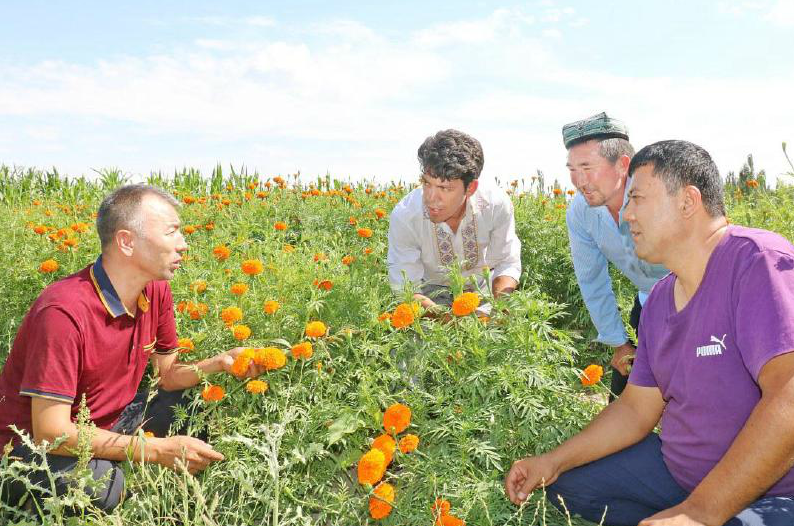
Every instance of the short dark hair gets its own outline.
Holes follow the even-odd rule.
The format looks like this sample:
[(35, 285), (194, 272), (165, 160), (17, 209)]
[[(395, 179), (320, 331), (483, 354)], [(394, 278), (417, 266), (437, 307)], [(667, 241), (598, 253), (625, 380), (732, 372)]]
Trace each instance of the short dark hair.
[(123, 229), (127, 229), (142, 235), (142, 218), (139, 212), (142, 199), (145, 195), (156, 195), (175, 208), (180, 206), (178, 201), (169, 193), (155, 186), (144, 184), (133, 184), (120, 187), (104, 198), (99, 208), (96, 221), (97, 232), (103, 249), (111, 243), (117, 231)]
[(685, 186), (694, 186), (700, 191), (704, 207), (711, 217), (725, 216), (725, 209), (723, 193), (723, 185), (716, 165), (708, 152), (701, 147), (690, 142), (679, 140), (667, 140), (654, 143), (643, 148), (633, 157), (629, 167), (630, 177), (639, 167), (647, 165), (652, 166), (654, 176), (662, 179), (669, 194), (673, 194)]
[(437, 132), (434, 136), (428, 137), (418, 149), (418, 157), (423, 174), (427, 174), (445, 180), (461, 179), (466, 189), (470, 182), (479, 178), (484, 164), (484, 157), (482, 147), (478, 140), (458, 130), (449, 129)]
[(569, 150), (576, 145), (591, 141), (597, 141), (599, 144), (599, 155), (613, 164), (617, 162), (619, 158), (625, 155), (630, 159), (635, 155), (635, 150), (628, 140), (623, 138), (617, 137), (607, 134), (601, 135), (593, 135), (574, 140), (569, 143), (567, 149)]

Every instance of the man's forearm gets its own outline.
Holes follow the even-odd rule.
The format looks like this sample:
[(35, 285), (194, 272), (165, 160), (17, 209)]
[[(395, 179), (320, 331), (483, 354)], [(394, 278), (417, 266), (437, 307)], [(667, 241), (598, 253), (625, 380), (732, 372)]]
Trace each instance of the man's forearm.
[[(148, 439), (144, 445), (137, 436), (124, 435), (99, 428), (93, 428), (91, 443), (92, 457), (116, 461), (121, 461), (129, 459), (138, 462), (144, 459), (143, 453), (145, 450), (145, 461), (155, 461), (157, 456), (155, 443), (158, 439), (152, 438)], [(76, 450), (78, 446), (78, 427), (73, 423), (69, 423), (63, 430), (61, 436), (65, 434), (67, 438), (58, 448), (54, 449), (49, 453), (64, 456), (76, 456)], [(51, 437), (53, 442), (56, 437)]]
[(695, 518), (707, 524), (722, 524), (762, 495), (794, 466), (794, 386), (789, 385), (771, 397), (761, 399), (723, 457), (695, 489), (686, 501), (695, 511)]
[(201, 375), (216, 373), (224, 370), (222, 362), (224, 358), (224, 354), (220, 354), (198, 362), (188, 363), (184, 363), (174, 362), (165, 373), (160, 375), (160, 387), (167, 391), (171, 391), (190, 388), (198, 384), (201, 379)]

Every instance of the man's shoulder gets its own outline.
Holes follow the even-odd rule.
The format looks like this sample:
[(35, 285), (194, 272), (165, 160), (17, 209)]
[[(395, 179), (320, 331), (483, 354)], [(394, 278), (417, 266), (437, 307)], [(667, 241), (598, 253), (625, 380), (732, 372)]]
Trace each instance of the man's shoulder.
[(77, 272), (52, 283), (43, 290), (37, 299), (34, 304), (42, 308), (44, 307), (55, 306), (62, 308), (65, 312), (75, 311), (79, 311), (84, 307), (85, 301), (93, 299), (96, 295), (91, 278), (90, 265)]
[(482, 209), (491, 208), (495, 209), (508, 207), (512, 204), (509, 194), (492, 180), (485, 180), (480, 182), (474, 196), (477, 201), (478, 208)]
[(745, 252), (749, 255), (767, 251), (774, 251), (794, 256), (794, 246), (786, 238), (779, 234), (768, 230), (747, 227), (735, 225), (728, 226), (726, 249), (727, 248), (732, 252)]

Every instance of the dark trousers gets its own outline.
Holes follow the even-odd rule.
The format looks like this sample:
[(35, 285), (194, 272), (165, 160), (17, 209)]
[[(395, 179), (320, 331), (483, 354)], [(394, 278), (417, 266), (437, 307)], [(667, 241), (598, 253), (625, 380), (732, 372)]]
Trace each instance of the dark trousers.
[[(188, 401), (184, 395), (184, 391), (159, 391), (147, 405), (148, 392), (139, 392), (133, 400), (122, 412), (117, 422), (111, 430), (120, 434), (131, 435), (139, 428), (149, 431), (160, 437), (166, 436), (174, 419), (174, 409), (177, 404), (186, 405)], [(88, 465), (95, 481), (107, 476), (104, 484), (91, 493), (92, 501), (98, 508), (109, 511), (116, 507), (121, 499), (125, 480), (121, 462), (102, 459), (92, 459)], [(58, 496), (66, 493), (70, 481), (69, 473), (77, 466), (77, 457), (47, 454), (47, 463), (51, 472), (55, 478), (55, 489)], [(8, 484), (0, 482), (3, 501), (15, 506), (28, 492), (23, 483), (17, 480)], [(11, 456), (21, 458), (23, 462), (30, 464), (39, 464), (41, 459), (22, 443), (12, 449)], [(50, 482), (46, 472), (34, 471), (29, 474), (29, 482), (39, 487), (49, 489)], [(40, 499), (45, 493), (33, 490), (29, 492), (33, 498)]]
[[(642, 441), (621, 451), (564, 473), (546, 489), (549, 501), (561, 510), (560, 497), (568, 511), (595, 523), (600, 523), (603, 516), (605, 526), (636, 526), (640, 520), (679, 504), (688, 497), (688, 493), (675, 481), (664, 463), (661, 451), (661, 441), (656, 434), (651, 434)], [(794, 522), (794, 499), (787, 497), (768, 497), (758, 500), (727, 522), (725, 526), (791, 526)]]
[[(613, 367), (612, 369), (611, 384), (610, 389), (609, 402), (613, 401), (615, 397), (619, 396), (625, 388), (628, 380), (628, 375), (623, 375)], [(642, 307), (639, 300), (639, 296), (637, 295), (634, 300), (634, 304), (630, 313), (629, 322), (639, 339), (639, 324)]]

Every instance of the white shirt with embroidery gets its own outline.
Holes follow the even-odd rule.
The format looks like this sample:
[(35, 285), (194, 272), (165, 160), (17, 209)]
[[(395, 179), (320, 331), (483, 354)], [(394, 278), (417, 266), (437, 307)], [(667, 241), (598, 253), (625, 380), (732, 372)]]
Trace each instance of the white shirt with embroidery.
[(481, 182), (475, 193), (467, 200), (465, 214), (455, 234), (445, 222), (434, 223), (428, 219), (422, 200), (422, 188), (414, 189), (396, 205), (391, 214), (388, 239), (389, 243), (387, 261), (390, 284), (395, 293), (403, 290), (405, 278), (412, 283), (415, 290), (426, 284), (449, 286), (448, 269), (456, 260), (460, 263), (463, 277), (476, 276), (480, 287), (484, 286), (483, 270), (490, 267), (492, 278), (507, 275), (519, 281), (521, 270), (520, 254), (521, 244), (515, 233), (515, 223), (512, 203), (506, 192), (494, 185), (486, 185)]

